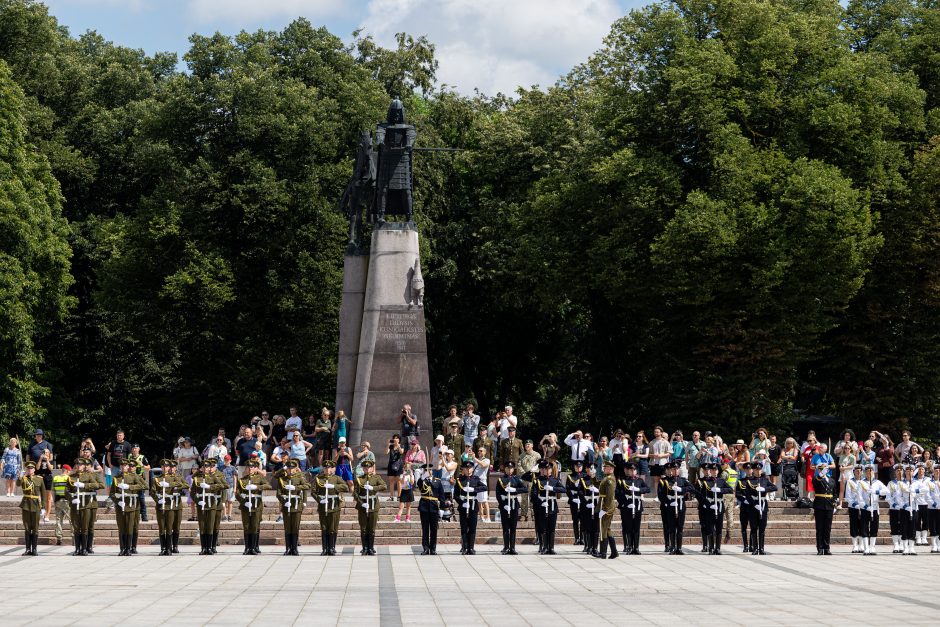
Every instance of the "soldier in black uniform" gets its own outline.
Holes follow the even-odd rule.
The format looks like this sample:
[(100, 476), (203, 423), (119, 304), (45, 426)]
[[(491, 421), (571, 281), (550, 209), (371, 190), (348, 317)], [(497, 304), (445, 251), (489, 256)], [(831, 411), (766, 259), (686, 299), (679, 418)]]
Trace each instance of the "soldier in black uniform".
[(581, 533), (584, 545), (583, 552), (597, 557), (598, 553), (597, 549), (599, 530), (598, 511), (600, 498), (595, 466), (589, 464), (586, 471), (578, 482), (578, 497), (581, 501), (579, 508)]
[(719, 464), (711, 462), (701, 464), (701, 469), (706, 475), (696, 483), (696, 495), (699, 500), (699, 517), (705, 540), (705, 547), (702, 549), (712, 555), (720, 555), (725, 505), (723, 495), (733, 493), (732, 488), (722, 479), (718, 476)]
[(585, 544), (582, 537), (580, 521), (580, 511), (583, 501), (580, 497), (580, 480), (584, 476), (583, 467), (583, 462), (580, 460), (573, 460), (573, 468), (566, 478), (565, 483), (565, 487), (569, 496), (568, 503), (573, 528), (574, 540), (573, 545), (579, 545)]
[(503, 463), (503, 476), (497, 479), (496, 490), (497, 503), (499, 507), (503, 538), (503, 545), (502, 554), (516, 555), (515, 544), (520, 508), (520, 499), (527, 489), (521, 479), (515, 475), (515, 462), (506, 459)]
[(657, 492), (666, 540), (666, 546), (665, 551), (671, 555), (682, 555), (682, 544), (686, 511), (685, 495), (694, 493), (694, 487), (684, 478), (678, 476), (679, 463), (673, 461), (665, 465), (666, 475), (660, 479)]
[(640, 554), (639, 546), (643, 507), (642, 495), (649, 493), (650, 489), (644, 480), (636, 478), (636, 464), (632, 462), (627, 462), (622, 466), (626, 477), (618, 482), (616, 493), (617, 504), (620, 513), (624, 546), (624, 554)]
[(750, 547), (753, 555), (766, 555), (764, 548), (765, 532), (768, 519), (768, 495), (777, 491), (777, 486), (767, 478), (763, 471), (763, 462), (755, 461), (749, 465), (754, 474), (740, 483), (749, 502)]
[(559, 479), (551, 476), (552, 463), (543, 459), (538, 462), (539, 474), (531, 478), (530, 495), (530, 501), (533, 505), (533, 511), (539, 543), (539, 554), (555, 555), (554, 545), (558, 511), (558, 497), (567, 493), (566, 489)]
[(830, 546), (830, 537), (833, 517), (838, 489), (838, 484), (831, 475), (829, 467), (824, 465), (819, 465), (812, 481), (814, 493), (814, 499), (813, 503), (816, 537), (817, 555), (831, 555)]
[(378, 125), (376, 131), (376, 146), (378, 154), (378, 165), (375, 206), (373, 210), (373, 219), (377, 222), (384, 222), (386, 213), (395, 215), (404, 214), (406, 221), (412, 221), (412, 151), (416, 136), (415, 126), (405, 123), (404, 109), (401, 101), (396, 97), (389, 106), (386, 122)]
[(440, 479), (432, 477), (430, 464), (424, 464), (421, 468), (421, 474), (416, 486), (420, 498), (418, 507), (422, 529), (422, 555), (436, 555), (437, 534), (440, 515), (440, 508), (446, 497), (444, 489)]
[(752, 550), (748, 528), (752, 515), (751, 513), (752, 505), (745, 490), (744, 482), (749, 479), (753, 479), (756, 473), (753, 467), (749, 463), (744, 465), (745, 477), (738, 480), (735, 489), (735, 495), (738, 501), (739, 507), (739, 521), (741, 529), (743, 550), (746, 553)]
[(454, 497), (458, 512), (461, 531), (461, 555), (475, 555), (475, 541), (479, 510), (477, 494), (485, 494), (488, 486), (482, 482), (478, 476), (471, 474), (475, 463), (469, 460), (462, 463), (460, 476), (455, 478)]

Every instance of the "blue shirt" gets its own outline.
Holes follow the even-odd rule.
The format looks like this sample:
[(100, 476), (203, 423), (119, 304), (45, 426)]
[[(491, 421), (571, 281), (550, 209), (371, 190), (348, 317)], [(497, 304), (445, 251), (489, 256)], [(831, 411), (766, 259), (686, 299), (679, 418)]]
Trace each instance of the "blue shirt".
[(826, 466), (834, 464), (833, 458), (828, 452), (821, 455), (817, 453), (812, 456), (811, 461), (811, 465), (815, 467), (822, 465), (826, 465)]

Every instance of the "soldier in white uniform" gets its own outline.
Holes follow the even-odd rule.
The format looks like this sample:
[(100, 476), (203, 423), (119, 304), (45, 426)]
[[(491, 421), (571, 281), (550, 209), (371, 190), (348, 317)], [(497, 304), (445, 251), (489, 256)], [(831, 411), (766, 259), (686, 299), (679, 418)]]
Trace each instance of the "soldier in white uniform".
[(926, 474), (926, 466), (922, 463), (918, 463), (915, 467), (914, 479), (920, 484), (921, 491), (917, 493), (916, 501), (918, 509), (915, 536), (915, 544), (921, 546), (927, 546), (929, 543), (928, 539), (929, 527), (929, 517), (930, 491), (929, 478)]
[(929, 525), (929, 532), (931, 539), (931, 553), (940, 553), (940, 466), (934, 465), (932, 476), (924, 482), (928, 486), (929, 494), (929, 503), (928, 507)]
[(879, 498), (887, 497), (889, 493), (887, 487), (877, 479), (875, 466), (866, 464), (863, 469), (864, 477), (857, 482), (857, 499), (860, 504), (860, 525), (863, 544), (864, 554), (869, 555), (876, 555), (876, 544), (880, 519), (879, 512)]
[(855, 465), (852, 471), (852, 476), (846, 481), (845, 500), (847, 506), (850, 526), (850, 535), (852, 538), (852, 554), (860, 554), (864, 553), (867, 540), (863, 541), (863, 536), (860, 523), (861, 502), (859, 496), (859, 485), (862, 475), (862, 467), (859, 465)]
[(886, 500), (889, 506), (889, 522), (890, 532), (893, 543), (893, 554), (903, 553), (904, 546), (902, 540), (901, 512), (903, 508), (901, 484), (903, 480), (903, 464), (896, 464), (893, 466), (894, 478), (888, 483), (888, 496)]

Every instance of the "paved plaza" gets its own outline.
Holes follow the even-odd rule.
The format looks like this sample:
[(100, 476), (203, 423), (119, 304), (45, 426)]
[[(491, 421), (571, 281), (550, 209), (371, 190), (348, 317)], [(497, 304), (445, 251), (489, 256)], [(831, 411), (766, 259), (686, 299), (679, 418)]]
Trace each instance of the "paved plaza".
[(181, 547), (183, 554), (172, 558), (155, 556), (154, 546), (131, 558), (116, 557), (116, 547), (101, 546), (97, 556), (69, 557), (67, 548), (42, 546), (39, 558), (20, 557), (21, 546), (0, 551), (5, 625), (222, 625), (564, 625), (649, 625), (716, 624), (742, 625), (897, 624), (936, 624), (940, 613), (937, 579), (940, 555), (898, 556), (890, 554), (861, 556), (844, 553), (819, 558), (809, 546), (770, 547), (772, 554), (761, 558), (741, 554), (739, 547), (730, 546), (724, 556), (710, 557), (691, 552), (683, 557), (664, 555), (656, 545), (645, 546), (643, 556), (622, 556), (616, 560), (600, 560), (583, 556), (576, 547), (561, 547), (559, 556), (542, 557), (528, 550), (518, 556), (500, 556), (498, 548), (482, 547), (474, 557), (459, 556), (459, 546), (447, 545), (438, 557), (422, 557), (410, 546), (378, 547), (378, 557), (360, 557), (357, 547), (343, 547), (343, 554), (332, 558), (320, 557), (316, 546), (300, 558), (283, 557), (274, 546), (258, 557), (244, 557), (238, 547), (222, 547), (216, 557), (199, 557), (194, 547)]

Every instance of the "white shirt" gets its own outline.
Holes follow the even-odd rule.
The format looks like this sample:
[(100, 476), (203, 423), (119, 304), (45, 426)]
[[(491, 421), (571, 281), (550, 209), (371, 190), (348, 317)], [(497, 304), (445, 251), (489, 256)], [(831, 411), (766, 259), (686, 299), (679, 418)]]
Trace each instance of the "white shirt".
[(287, 418), (285, 427), (288, 432), (302, 429), (302, 418), (299, 416), (292, 416)]
[(509, 437), (508, 433), (508, 429), (510, 426), (517, 427), (518, 420), (516, 416), (512, 415), (501, 419), (498, 424), (499, 432), (499, 439), (505, 439)]
[(574, 434), (571, 434), (565, 438), (564, 443), (571, 448), (571, 461), (583, 461), (588, 451), (591, 447), (591, 443), (582, 439), (577, 439)]

